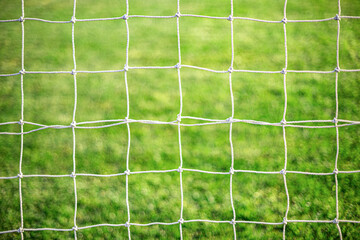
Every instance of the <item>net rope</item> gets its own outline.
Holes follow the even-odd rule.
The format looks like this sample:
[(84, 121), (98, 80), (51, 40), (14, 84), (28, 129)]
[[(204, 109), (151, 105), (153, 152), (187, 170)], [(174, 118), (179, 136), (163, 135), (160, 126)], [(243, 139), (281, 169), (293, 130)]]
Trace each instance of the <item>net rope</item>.
[[(283, 225), (283, 240), (286, 236), (286, 226), (290, 223), (325, 223), (336, 224), (340, 240), (342, 236), (340, 223), (351, 223), (360, 224), (360, 220), (352, 220), (340, 219), (339, 215), (338, 182), (338, 174), (347, 174), (360, 173), (360, 170), (342, 171), (338, 169), (339, 147), (339, 127), (359, 125), (360, 121), (338, 119), (338, 82), (339, 72), (360, 72), (360, 69), (340, 69), (339, 57), (340, 25), (340, 19), (360, 19), (360, 16), (341, 16), (340, 0), (338, 0), (338, 11), (335, 17), (323, 19), (303, 20), (288, 20), (286, 14), (287, 0), (285, 0), (282, 20), (276, 21), (234, 16), (233, 0), (230, 0), (231, 4), (230, 15), (226, 17), (219, 17), (180, 13), (180, 0), (177, 1), (177, 11), (175, 15), (169, 16), (129, 15), (129, 2), (126, 0), (126, 12), (123, 16), (110, 18), (76, 19), (76, 0), (73, 3), (73, 14), (70, 21), (55, 21), (37, 18), (25, 18), (24, 0), (22, 0), (21, 9), (22, 16), (18, 19), (0, 20), (0, 23), (13, 22), (20, 22), (22, 35), (21, 58), (21, 70), (17, 73), (2, 73), (0, 77), (6, 77), (20, 75), (21, 87), (21, 120), (0, 123), (0, 126), (15, 124), (20, 124), (20, 132), (0, 132), (4, 135), (21, 135), (19, 174), (15, 176), (0, 176), (0, 179), (19, 179), (20, 225), (18, 229), (8, 230), (0, 230), (0, 234), (14, 233), (18, 232), (24, 240), (24, 232), (39, 231), (73, 231), (75, 240), (77, 237), (77, 231), (90, 228), (107, 226), (112, 227), (126, 227), (128, 232), (128, 238), (131, 239), (131, 226), (172, 225), (179, 224), (180, 238), (183, 238), (182, 224), (194, 222), (224, 223), (233, 225), (234, 240), (236, 237), (236, 223), (248, 224)], [(34, 178), (34, 177), (57, 178), (73, 178), (74, 196), (74, 226), (70, 229), (46, 228), (24, 228), (22, 188), (21, 183), (23, 178)], [(168, 122), (152, 120), (130, 119), (130, 102), (127, 78), (128, 71), (135, 69), (172, 69), (176, 69), (178, 77), (180, 109), (176, 119)], [(75, 48), (75, 22), (96, 21), (107, 21), (109, 20), (124, 20), (126, 25), (126, 57), (124, 69), (95, 71), (83, 70), (77, 70)], [(162, 173), (169, 173), (178, 171), (180, 178), (180, 208), (179, 221), (173, 222), (132, 223), (130, 218), (129, 185), (129, 176), (135, 174)], [(48, 125), (26, 121), (24, 119), (24, 90), (23, 83), (25, 74), (72, 74), (74, 79), (74, 102), (72, 122), (70, 125)], [(229, 21), (231, 32), (231, 62), (228, 70), (218, 70), (189, 65), (183, 65), (181, 59), (180, 30), (180, 19), (183, 17), (207, 18)], [(284, 36), (284, 68), (279, 71), (266, 71), (234, 69), (234, 35), (233, 24), (234, 20), (252, 21), (279, 24), (283, 24)], [(233, 175), (237, 173), (270, 174), (281, 174), (283, 179), (287, 205), (282, 222), (268, 222), (237, 220), (232, 187), (233, 183)], [(234, 96), (232, 86), (232, 72), (283, 74), (284, 107), (282, 119), (279, 123), (234, 118)], [(336, 66), (334, 70), (325, 71), (293, 70), (288, 70), (288, 59), (286, 27), (287, 23), (315, 22), (333, 21), (337, 21), (336, 60)], [(112, 224), (108, 223), (85, 226), (77, 226), (77, 195), (76, 176), (99, 177), (109, 177), (126, 176), (126, 197), (127, 221), (122, 224)], [(72, 47), (73, 71), (26, 71), (24, 67), (24, 42), (25, 36), (24, 21), (37, 21), (49, 23), (72, 24)], [(77, 84), (76, 77), (77, 73), (112, 73), (115, 72), (124, 72), (127, 111), (125, 119), (119, 119), (76, 122), (77, 94)], [(126, 124), (128, 137), (126, 160), (126, 169), (123, 173), (107, 174), (76, 173), (76, 129), (91, 129), (111, 127)], [(129, 66), (129, 48), (130, 36), (128, 20), (132, 18), (176, 18), (177, 27), (178, 64), (170, 66)], [(284, 167), (279, 171), (261, 171), (234, 169), (234, 149), (232, 139), (232, 129), (234, 123), (244, 123), (249, 124), (281, 127), (283, 132), (284, 152)], [(286, 121), (287, 101), (286, 73), (306, 73), (335, 74), (335, 98), (336, 109), (334, 119), (328, 120), (316, 120)], [(231, 116), (226, 119), (212, 119), (190, 116), (182, 116), (183, 106), (183, 100), (181, 82), (181, 68), (189, 68), (222, 74), (228, 74), (229, 80), (231, 103)], [(180, 160), (178, 169), (139, 171), (131, 172), (129, 159), (131, 138), (130, 131), (131, 123), (174, 125), (178, 127), (178, 136)], [(24, 142), (24, 135), (47, 129), (58, 129), (72, 128), (73, 150), (72, 156), (74, 170), (68, 175), (22, 174), (22, 165)], [(184, 206), (183, 171), (220, 175), (229, 175), (229, 188), (230, 200), (233, 218), (223, 221), (204, 219), (183, 219)], [(202, 126), (216, 124), (229, 124), (229, 140), (231, 156), (229, 172), (204, 171), (206, 170), (183, 168), (181, 133), (181, 127)], [(333, 172), (319, 172), (287, 171), (287, 152), (286, 127), (303, 128), (336, 128), (336, 154)], [(286, 174), (295, 174), (325, 176), (334, 174), (336, 201), (335, 206), (336, 218), (332, 220), (305, 220), (287, 219), (290, 207), (290, 198), (287, 185)], [(186, 124), (180, 122), (184, 119), (197, 120), (201, 123)], [(24, 132), (24, 124), (31, 125), (38, 128)], [(309, 123), (321, 123), (324, 125), (305, 125)]]

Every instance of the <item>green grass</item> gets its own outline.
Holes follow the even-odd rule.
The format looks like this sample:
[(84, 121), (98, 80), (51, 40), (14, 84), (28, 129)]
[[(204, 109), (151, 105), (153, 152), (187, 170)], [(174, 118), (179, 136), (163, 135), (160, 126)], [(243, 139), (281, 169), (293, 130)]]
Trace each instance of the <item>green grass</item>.
[[(23, 178), (22, 183), (24, 228), (73, 228), (74, 191), (72, 178)], [(180, 181), (178, 172), (129, 175), (129, 195), (131, 222), (141, 223), (178, 221), (180, 214)], [(156, 70), (129, 70), (130, 118), (169, 121), (175, 120), (180, 108), (177, 69)], [(24, 119), (30, 122), (67, 125), (71, 123), (74, 100), (73, 77), (69, 74), (26, 74), (24, 78)], [(75, 23), (76, 62), (78, 70), (101, 70), (122, 69), (125, 63), (126, 29), (124, 20), (111, 21), (81, 22)], [(231, 57), (230, 26), (229, 21), (183, 17), (180, 22), (182, 64), (225, 70), (229, 68)], [(282, 176), (245, 173), (236, 173), (233, 178), (233, 196), (237, 220), (282, 222), (286, 208), (286, 196)], [(284, 40), (282, 24), (275, 24), (234, 20), (235, 69), (280, 71), (284, 66)], [(274, 122), (281, 122), (284, 106), (283, 74), (232, 73), (235, 118)], [(336, 21), (315, 23), (290, 23), (286, 24), (288, 43), (288, 70), (333, 70), (336, 66)], [(125, 124), (109, 128), (76, 130), (76, 173), (112, 174), (126, 171), (127, 131)], [(77, 176), (78, 209), (77, 226), (84, 226), (103, 223), (126, 223), (125, 176), (102, 178)], [(130, 18), (129, 22), (130, 34), (129, 66), (170, 66), (178, 63), (176, 19), (154, 19)], [(126, 115), (126, 93), (123, 73), (84, 74), (77, 73), (78, 100), (76, 122), (107, 119), (123, 119)], [(71, 24), (53, 24), (34, 21), (25, 21), (25, 70), (72, 71)], [(280, 171), (284, 165), (284, 148), (282, 128), (235, 123), (233, 127), (235, 169), (266, 171)], [(335, 74), (287, 73), (288, 106), (286, 120), (334, 119), (335, 114)], [(131, 123), (130, 171), (162, 170), (179, 168), (178, 126)], [(186, 68), (182, 68), (183, 115), (219, 119), (225, 119), (232, 115), (228, 75)], [(24, 135), (22, 174), (70, 174), (72, 170), (72, 129), (48, 129)], [(184, 198), (184, 219), (232, 220), (229, 190), (229, 176), (183, 172)], [(231, 160), (228, 125), (181, 127), (183, 167), (211, 171), (229, 171)], [(314, 129), (286, 128), (288, 165), (287, 170), (322, 172), (333, 172), (336, 154), (336, 129)], [(323, 219), (330, 220), (335, 218), (335, 182), (333, 176), (315, 176), (286, 174), (290, 198), (289, 219)], [(0, 73), (15, 73), (21, 69), (21, 24), (17, 22), (0, 23)], [(339, 119), (360, 120), (360, 73), (340, 72), (339, 77)], [(341, 19), (340, 68), (345, 69), (360, 69), (360, 20)], [(0, 231), (20, 228), (18, 179), (0, 180)], [(360, 174), (339, 174), (339, 213), (341, 219), (360, 220)], [(20, 76), (0, 77), (0, 122), (19, 121), (21, 108)], [(340, 127), (339, 170), (360, 170), (360, 126)], [(317, 19), (334, 17), (337, 12), (337, 1), (288, 0), (287, 19)], [(253, 0), (234, 0), (234, 15), (271, 20), (283, 19), (283, 1)], [(61, 1), (49, 0), (25, 0), (25, 16), (56, 20), (70, 20), (72, 15), (72, 0)], [(76, 18), (95, 18), (123, 16), (126, 8), (125, 1), (78, 0)], [(306, 223), (288, 223), (286, 230), (287, 239), (339, 239), (336, 224)], [(16, 176), (19, 172), (20, 136), (0, 135), (0, 176)], [(233, 239), (233, 230), (231, 224), (199, 223), (184, 223), (183, 228), (184, 239)], [(223, 16), (230, 15), (230, 1), (203, 1), (181, 0), (181, 13)], [(163, 15), (174, 15), (176, 11), (176, 0), (130, 0), (130, 14)], [(238, 239), (282, 239), (282, 225), (236, 224)], [(166, 226), (156, 225), (147, 227), (131, 226), (132, 239), (179, 239), (179, 225)], [(77, 231), (79, 239), (128, 239), (127, 229), (123, 227), (100, 227)], [(21, 1), (0, 1), (0, 19), (16, 19), (21, 15)], [(25, 239), (73, 239), (73, 232), (24, 232)], [(340, 223), (344, 239), (357, 239), (360, 232), (358, 224)], [(358, 1), (342, 0), (342, 15), (359, 15), (360, 5)], [(18, 125), (0, 126), (0, 131), (21, 131)], [(0, 239), (20, 239), (20, 234), (0, 234)], [(32, 130), (32, 126), (25, 125), (25, 131)], [(198, 121), (182, 120), (187, 124)]]

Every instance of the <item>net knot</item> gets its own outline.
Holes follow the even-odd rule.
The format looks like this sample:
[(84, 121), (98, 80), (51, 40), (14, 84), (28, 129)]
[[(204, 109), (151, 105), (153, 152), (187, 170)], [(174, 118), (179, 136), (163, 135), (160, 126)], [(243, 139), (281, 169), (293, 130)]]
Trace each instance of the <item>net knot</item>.
[(21, 16), (20, 15), (19, 22), (24, 22), (25, 20), (23, 16)]
[(23, 173), (21, 172), (17, 175), (18, 177), (18, 178), (22, 179), (23, 177)]
[(181, 15), (180, 11), (179, 13), (178, 11), (175, 15), (175, 17), (179, 18)]
[(125, 227), (128, 227), (126, 228), (130, 227), (130, 223), (128, 222), (126, 222), (125, 225)]
[(333, 172), (333, 174), (337, 175), (339, 172), (337, 168), (335, 168)]
[(26, 73), (25, 69), (22, 69), (18, 72), (22, 75), (24, 75)]
[(235, 173), (234, 167), (233, 169), (231, 166), (229, 173), (232, 175)]
[(181, 64), (179, 63), (178, 62), (175, 66), (176, 69), (180, 69), (181, 68)]
[(280, 124), (282, 125), (286, 125), (287, 123), (285, 119), (284, 119), (282, 120), (281, 120)]
[(184, 219), (182, 218), (181, 218), (177, 221), (181, 224), (185, 223), (184, 222)]
[(177, 172), (182, 173), (183, 172), (183, 168), (181, 167), (180, 166), (177, 170)]
[(76, 75), (76, 73), (77, 73), (75, 69), (74, 68), (71, 72), (72, 75)]
[(233, 21), (233, 16), (232, 15), (228, 15), (230, 16), (226, 19), (229, 21)]
[(72, 230), (77, 231), (78, 231), (78, 227), (75, 225), (76, 226), (72, 227)]
[(230, 222), (230, 224), (235, 225), (236, 223), (235, 219), (232, 219)]
[(340, 68), (338, 67), (337, 67), (333, 70), (336, 72), (340, 72)]
[(178, 114), (177, 117), (176, 121), (179, 123), (181, 122), (181, 118), (182, 118), (180, 114)]
[(337, 13), (334, 18), (335, 21), (336, 19), (336, 21), (340, 20), (340, 17)]
[(75, 172), (72, 172), (70, 176), (70, 177), (75, 178), (76, 176)]
[(285, 217), (284, 216), (282, 224), (283, 223), (285, 225), (287, 225), (287, 218)]
[(125, 175), (129, 176), (130, 174), (130, 170), (126, 170), (125, 172), (124, 170)]
[(338, 224), (339, 222), (340, 221), (336, 218), (332, 221), (334, 224)]
[(18, 122), (19, 125), (24, 125), (24, 123), (23, 119), (20, 119)]
[(281, 21), (282, 22), (285, 24), (287, 23), (287, 18), (284, 17)]
[(338, 123), (338, 119), (336, 117), (331, 121), (336, 124)]
[(227, 72), (232, 73), (233, 72), (233, 68), (231, 67), (230, 66)]
[(77, 22), (76, 21), (75, 15), (74, 17), (73, 15), (70, 22), (73, 23)]
[(286, 175), (286, 170), (284, 169), (283, 168), (280, 172), (281, 175)]
[(124, 66), (124, 70), (126, 73), (129, 69), (128, 65), (126, 63)]
[(281, 71), (281, 74), (286, 74), (287, 72), (285, 68), (284, 67)]
[(18, 233), (23, 233), (24, 231), (25, 230), (21, 227), (18, 229)]
[(76, 121), (74, 121), (70, 124), (71, 128), (75, 128), (76, 126)]
[(124, 14), (122, 17), (122, 19), (126, 20), (130, 17), (126, 14)]
[(233, 121), (233, 117), (230, 117), (226, 119), (227, 124), (228, 123), (231, 123)]
[(129, 118), (127, 117), (125, 117), (124, 120), (124, 122), (128, 122)]

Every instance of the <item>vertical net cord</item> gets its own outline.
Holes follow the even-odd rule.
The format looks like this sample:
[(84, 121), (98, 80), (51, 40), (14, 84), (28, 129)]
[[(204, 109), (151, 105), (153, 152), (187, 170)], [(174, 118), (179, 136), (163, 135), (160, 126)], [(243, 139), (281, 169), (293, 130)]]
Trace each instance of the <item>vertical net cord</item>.
[(287, 101), (287, 97), (286, 76), (286, 72), (288, 64), (287, 40), (286, 27), (287, 20), (286, 15), (287, 0), (285, 0), (284, 7), (284, 17), (282, 21), (283, 22), (284, 36), (284, 46), (285, 66), (282, 72), (283, 74), (284, 96), (284, 108), (283, 117), (281, 123), (282, 123), (284, 147), (284, 169), (280, 172), (282, 172), (285, 190), (287, 200), (287, 204), (284, 218), (283, 219), (283, 239), (285, 240), (286, 236), (286, 230), (287, 220), (290, 204), (290, 199), (288, 190), (286, 177), (287, 159), (287, 149), (286, 132), (285, 128), (286, 122)]
[(25, 16), (24, 11), (24, 0), (22, 0), (21, 3), (21, 10), (22, 14), (20, 19), (22, 20), (21, 23), (22, 38), (21, 43), (22, 44), (21, 49), (21, 72), (22, 72), (20, 77), (21, 85), (21, 118), (19, 124), (20, 122), (21, 133), (21, 137), (19, 167), (19, 192), (20, 214), (20, 227), (18, 231), (20, 232), (22, 240), (24, 239), (23, 228), (24, 230), (23, 209), (22, 188), (22, 176), (23, 178), (22, 169), (23, 152), (24, 138), (24, 89), (23, 82), (25, 70), (24, 67), (24, 41), (25, 37), (24, 24), (24, 20)]
[(178, 55), (178, 63), (176, 66), (178, 75), (179, 93), (179, 97), (180, 105), (179, 114), (177, 115), (178, 135), (179, 147), (179, 151), (180, 165), (178, 170), (179, 174), (180, 188), (180, 214), (179, 225), (180, 239), (183, 239), (183, 236), (182, 225), (184, 221), (183, 216), (183, 201), (184, 203), (183, 196), (183, 180), (182, 175), (183, 175), (182, 171), (183, 163), (182, 153), (181, 134), (181, 127), (180, 127), (183, 104), (182, 90), (181, 79), (180, 71), (181, 65), (181, 55), (180, 34), (180, 0), (177, 0), (177, 14), (176, 12), (177, 20), (177, 33)]
[(77, 86), (76, 71), (76, 67), (75, 46), (75, 28), (76, 16), (75, 18), (76, 10), (76, 0), (74, 0), (73, 5), (73, 15), (71, 20), (72, 24), (72, 44), (73, 62), (74, 68), (72, 72), (72, 73), (74, 80), (74, 105), (72, 123), (71, 123), (73, 139), (73, 171), (71, 175), (73, 179), (74, 191), (74, 227), (73, 225), (74, 236), (75, 240), (77, 239), (77, 229), (78, 231), (77, 224), (76, 220), (77, 218), (77, 197), (76, 176), (76, 162), (75, 158), (76, 152), (76, 142), (75, 131), (76, 123), (75, 116), (76, 118), (77, 98)]
[(340, 68), (339, 57), (339, 52), (340, 30), (340, 25), (341, 5), (340, 0), (338, 0), (338, 7), (337, 26), (337, 30), (336, 51), (336, 65), (337, 63), (335, 74), (335, 89), (336, 109), (334, 121), (336, 132), (336, 153), (334, 171), (336, 198), (336, 217), (334, 221), (337, 227), (339, 234), (339, 236), (341, 240), (343, 239), (341, 229), (338, 221), (339, 217), (338, 190), (338, 168), (339, 146), (339, 131), (337, 119), (338, 119), (338, 77)]
[(127, 76), (129, 57), (129, 27), (128, 22), (129, 8), (129, 4), (128, 0), (126, 0), (126, 13), (123, 18), (124, 18), (126, 26), (127, 41), (126, 46), (126, 61), (124, 69), (124, 78), (126, 91), (127, 107), (127, 112), (125, 120), (126, 121), (128, 138), (128, 142), (126, 160), (126, 172), (125, 170), (126, 176), (126, 195), (127, 217), (127, 221), (125, 225), (126, 228), (127, 226), (128, 234), (128, 239), (130, 240), (131, 238), (130, 225), (130, 214), (129, 193), (129, 177), (130, 173), (129, 164), (129, 157), (130, 151), (131, 137), (130, 126), (128, 121), (129, 117), (130, 110), (129, 95)]
[(231, 221), (232, 227), (233, 225), (234, 240), (236, 240), (236, 225), (235, 227), (236, 221), (236, 213), (234, 205), (233, 196), (233, 189), (232, 187), (234, 171), (234, 152), (232, 138), (232, 133), (233, 123), (232, 121), (234, 117), (234, 99), (232, 85), (232, 74), (234, 59), (234, 41), (233, 20), (233, 0), (231, 0), (231, 13), (228, 19), (230, 21), (231, 33), (231, 62), (229, 70), (229, 84), (231, 100), (231, 108), (232, 110), (230, 119), (229, 130), (229, 139), (231, 154), (230, 178), (230, 184), (229, 189), (231, 206), (233, 214), (233, 218)]

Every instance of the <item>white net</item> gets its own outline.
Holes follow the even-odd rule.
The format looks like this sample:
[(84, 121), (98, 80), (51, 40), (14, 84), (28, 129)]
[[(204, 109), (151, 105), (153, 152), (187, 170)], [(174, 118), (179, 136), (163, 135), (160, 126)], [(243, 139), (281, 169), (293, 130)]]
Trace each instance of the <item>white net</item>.
[[(287, 224), (299, 222), (336, 224), (340, 239), (342, 239), (340, 224), (346, 222), (360, 224), (360, 221), (348, 220), (339, 218), (338, 183), (338, 174), (360, 173), (360, 170), (346, 171), (338, 170), (339, 142), (339, 127), (354, 125), (359, 125), (360, 121), (355, 121), (338, 119), (338, 82), (339, 72), (360, 72), (360, 69), (340, 69), (339, 56), (340, 18), (360, 18), (360, 16), (341, 16), (340, 0), (338, 2), (338, 11), (334, 17), (325, 19), (309, 20), (288, 20), (286, 14), (287, 0), (285, 0), (283, 20), (274, 21), (234, 16), (233, 1), (231, 0), (230, 16), (226, 17), (218, 17), (180, 13), (180, 0), (177, 1), (177, 10), (174, 16), (158, 16), (130, 15), (128, 0), (126, 2), (126, 12), (122, 17), (89, 19), (76, 19), (76, 0), (74, 0), (73, 15), (70, 21), (53, 21), (36, 18), (25, 18), (24, 0), (22, 0), (22, 16), (18, 19), (0, 20), (0, 22), (20, 22), (22, 31), (21, 69), (18, 73), (8, 74), (0, 74), (1, 77), (20, 75), (21, 81), (21, 117), (20, 121), (0, 123), (0, 125), (20, 124), (22, 132), (1, 132), (0, 134), (21, 135), (21, 141), (19, 171), (18, 176), (2, 176), (0, 179), (19, 179), (20, 212), (21, 223), (18, 229), (1, 229), (0, 234), (14, 233), (18, 232), (23, 240), (25, 231), (73, 231), (76, 240), (78, 230), (103, 226), (118, 227), (126, 227), (128, 232), (128, 238), (131, 239), (131, 226), (170, 225), (179, 225), (180, 237), (183, 238), (182, 226), (184, 223), (197, 222), (224, 223), (231, 224), (233, 228), (234, 239), (236, 239), (236, 223), (272, 225), (283, 225), (283, 236), (285, 240)], [(73, 228), (69, 229), (45, 228), (24, 228), (22, 188), (21, 184), (23, 178), (35, 178), (33, 177), (54, 178), (72, 178), (75, 196)], [(128, 72), (134, 69), (177, 69), (180, 98), (180, 107), (178, 115), (174, 116), (175, 120), (170, 122), (147, 120), (130, 119), (130, 101), (127, 80)], [(72, 74), (74, 79), (74, 94), (75, 98), (71, 125), (47, 125), (24, 121), (24, 93), (23, 82), (24, 74), (61, 74)], [(106, 21), (113, 20), (125, 21), (127, 38), (126, 51), (126, 63), (123, 69), (94, 71), (82, 70), (77, 70), (75, 52), (75, 22), (96, 21)], [(175, 222), (161, 222), (139, 223), (131, 222), (129, 195), (129, 175), (149, 173), (167, 173), (169, 172), (178, 172), (180, 176), (180, 187), (181, 205), (179, 220)], [(220, 21), (228, 21), (231, 27), (231, 63), (228, 70), (217, 70), (189, 65), (182, 65), (181, 58), (180, 31), (180, 20), (183, 17), (218, 19)], [(237, 173), (274, 174), (282, 174), (287, 201), (286, 209), (282, 222), (270, 222), (246, 221), (236, 218), (236, 211), (232, 192), (233, 175)], [(284, 59), (284, 69), (277, 71), (263, 71), (234, 69), (234, 36), (233, 23), (235, 21), (256, 21), (283, 25), (285, 54)], [(240, 72), (278, 74), (283, 74), (284, 98), (284, 108), (281, 123), (239, 119), (234, 118), (234, 99), (232, 87), (232, 72)], [(336, 66), (334, 70), (328, 71), (317, 71), (291, 70), (287, 69), (288, 63), (286, 23), (303, 22), (322, 22), (324, 21), (337, 21), (336, 58)], [(76, 176), (109, 177), (122, 176), (126, 176), (126, 193), (127, 221), (121, 224), (102, 224), (83, 226), (77, 226), (77, 201)], [(76, 172), (75, 145), (76, 141), (75, 134), (77, 128), (90, 129), (116, 126), (123, 124), (127, 125), (128, 141), (126, 163), (126, 171), (122, 173), (104, 175), (98, 174)], [(77, 93), (77, 86), (76, 73), (106, 73), (108, 72), (124, 72), (127, 104), (127, 113), (125, 119), (89, 121), (76, 123)], [(25, 21), (37, 21), (51, 23), (72, 24), (72, 37), (73, 71), (25, 71), (24, 66), (24, 36)], [(177, 22), (178, 63), (174, 66), (129, 66), (129, 44), (130, 34), (128, 21), (132, 18), (176, 18)], [(275, 171), (258, 171), (234, 169), (234, 151), (232, 139), (232, 125), (241, 123), (271, 126), (282, 128), (285, 153), (283, 170)], [(181, 82), (181, 68), (191, 68), (218, 73), (228, 74), (229, 80), (232, 109), (231, 116), (224, 120), (211, 119), (187, 116), (182, 116), (183, 104)], [(297, 73), (335, 74), (335, 93), (336, 109), (334, 119), (330, 120), (320, 120), (286, 121), (287, 102), (286, 83), (287, 72)], [(131, 123), (176, 125), (178, 129), (178, 136), (180, 157), (179, 168), (175, 169), (131, 172), (129, 159), (131, 136), (130, 138)], [(49, 128), (58, 129), (71, 128), (73, 137), (73, 171), (66, 175), (27, 175), (22, 173), (22, 166), (24, 135)], [(183, 168), (181, 137), (180, 127), (207, 125), (229, 124), (229, 141), (231, 152), (231, 159), (228, 172), (216, 172), (193, 169)], [(218, 174), (229, 175), (229, 193), (233, 218), (219, 221), (204, 219), (183, 219), (183, 213), (184, 205), (183, 180), (182, 176), (184, 171), (211, 174)], [(304, 128), (336, 128), (336, 157), (334, 163), (334, 171), (325, 173), (294, 171), (287, 171), (287, 152), (286, 131), (287, 127)], [(333, 175), (336, 195), (336, 218), (329, 220), (305, 220), (287, 219), (290, 206), (290, 199), (286, 177), (288, 173), (293, 174), (318, 175)], [(181, 119), (190, 119), (197, 120), (203, 123), (187, 124), (181, 123)], [(24, 124), (32, 125), (38, 128), (28, 131), (24, 131)], [(305, 125), (308, 123), (318, 123), (314, 126)]]

